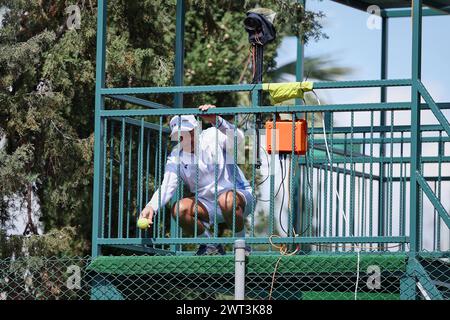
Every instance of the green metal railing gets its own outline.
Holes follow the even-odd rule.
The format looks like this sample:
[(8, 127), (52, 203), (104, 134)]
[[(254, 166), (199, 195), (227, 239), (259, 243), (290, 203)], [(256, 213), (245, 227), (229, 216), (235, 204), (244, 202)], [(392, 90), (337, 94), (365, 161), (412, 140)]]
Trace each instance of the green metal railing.
[[(411, 126), (396, 125), (396, 120), (410, 115), (410, 102), (351, 105), (235, 107), (231, 108), (224, 107), (208, 110), (208, 114), (229, 115), (237, 125), (238, 119), (246, 119), (245, 126), (251, 134), (256, 124), (256, 112), (272, 120), (278, 112), (293, 115), (302, 111), (308, 121), (308, 153), (300, 157), (290, 154), (284, 164), (289, 177), (283, 184), (290, 189), (284, 194), (288, 235), (270, 239), (273, 234), (279, 234), (275, 227), (279, 222), (279, 215), (275, 207), (281, 197), (277, 191), (282, 186), (278, 175), (268, 175), (270, 191), (263, 194), (255, 187), (256, 202), (250, 204), (254, 213), (248, 217), (246, 242), (250, 244), (288, 243), (314, 244), (313, 250), (338, 251), (353, 250), (357, 247), (372, 250), (408, 250), (409, 236), (408, 232), (411, 170)], [(104, 209), (98, 243), (104, 245), (145, 245), (154, 249), (168, 249), (168, 245), (178, 245), (208, 243), (233, 243), (236, 236), (218, 236), (216, 223), (213, 238), (198, 238), (197, 229), (193, 236), (184, 236), (177, 219), (171, 219), (169, 206), (156, 216), (154, 227), (142, 232), (136, 226), (138, 215), (153, 193), (160, 187), (166, 157), (174, 145), (167, 136), (168, 128), (163, 125), (169, 115), (192, 114), (198, 117), (205, 113), (196, 109), (159, 109), (105, 110), (101, 112), (103, 124), (103, 160), (102, 201)], [(436, 174), (421, 177), (422, 184), (432, 182), (425, 191), (436, 195), (431, 201), (433, 207), (426, 201), (420, 201), (418, 226), (423, 244), (424, 236), (434, 239), (425, 249), (440, 251), (449, 242), (448, 231), (444, 229), (446, 217), (441, 208), (433, 206), (442, 201), (440, 190), (448, 188), (450, 180), (445, 167), (450, 161), (450, 155), (444, 147), (450, 140), (447, 134), (447, 125), (438, 123), (420, 127), (422, 144), (437, 146), (437, 154), (420, 157), (422, 168), (435, 168)], [(254, 210), (263, 198), (268, 202), (266, 225), (262, 234), (254, 231), (259, 218)], [(384, 85), (408, 85), (408, 80), (347, 82), (344, 87), (360, 87)], [(252, 186), (257, 186), (261, 173), (250, 165), (247, 176)], [(246, 166), (254, 159), (255, 135), (250, 135), (247, 141), (249, 149)], [(279, 165), (278, 155), (268, 155), (267, 172), (272, 172)], [(323, 112), (329, 112), (331, 124), (324, 132), (319, 120)], [(185, 87), (171, 88), (155, 88), (154, 92), (187, 92)], [(354, 120), (362, 115), (370, 118), (370, 125), (356, 125)], [(296, 225), (296, 214), (287, 203), (296, 201), (301, 213)], [(192, 93), (217, 90), (216, 86), (206, 86), (199, 89), (189, 87)], [(350, 121), (344, 125), (332, 125), (336, 120), (350, 114)], [(324, 88), (342, 87), (342, 83), (330, 84), (317, 83), (315, 87)], [(174, 201), (182, 199), (182, 180), (179, 178), (179, 188)], [(294, 184), (299, 186), (298, 198), (291, 197)], [(237, 159), (238, 148), (232, 139), (233, 159)], [(437, 107), (428, 95), (425, 100), (432, 110)], [(379, 120), (383, 113), (387, 119), (386, 125), (380, 127)], [(235, 86), (223, 86), (224, 90), (238, 90)], [(432, 226), (424, 227), (424, 221), (433, 220)], [(254, 87), (243, 86), (242, 90), (258, 90)], [(235, 232), (235, 224), (228, 227)], [(327, 145), (330, 150), (330, 158), (326, 151)], [(294, 227), (296, 235), (291, 233)]]

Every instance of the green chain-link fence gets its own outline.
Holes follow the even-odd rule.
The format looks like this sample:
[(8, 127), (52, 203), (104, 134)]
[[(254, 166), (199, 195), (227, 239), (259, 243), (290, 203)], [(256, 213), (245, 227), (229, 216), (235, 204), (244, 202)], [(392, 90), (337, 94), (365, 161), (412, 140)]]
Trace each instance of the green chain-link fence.
[[(34, 257), (0, 260), (0, 299), (17, 300), (31, 299), (36, 300), (71, 299), (80, 300), (97, 299), (106, 300), (131, 299), (135, 300), (156, 299), (161, 300), (188, 299), (234, 299), (235, 264), (233, 255), (225, 256), (105, 256), (94, 259), (89, 257), (79, 258), (48, 258)], [(414, 259), (412, 264), (405, 254), (381, 253), (374, 254), (361, 252), (358, 259), (358, 253), (312, 255), (302, 254), (293, 256), (261, 255), (251, 255), (246, 260), (245, 294), (246, 299), (259, 300), (263, 299), (284, 300), (353, 300), (450, 299), (450, 267), (448, 259), (430, 257)]]

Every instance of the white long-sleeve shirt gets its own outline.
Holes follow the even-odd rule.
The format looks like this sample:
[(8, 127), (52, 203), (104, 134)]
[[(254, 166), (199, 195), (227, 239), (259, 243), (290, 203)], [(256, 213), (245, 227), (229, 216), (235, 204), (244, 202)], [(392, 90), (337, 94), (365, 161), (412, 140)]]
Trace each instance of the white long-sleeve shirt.
[[(156, 190), (147, 206), (150, 205), (155, 212), (168, 203), (176, 191), (178, 183), (178, 162), (180, 162), (180, 176), (191, 192), (197, 192), (198, 197), (214, 200), (215, 194), (215, 176), (216, 150), (217, 148), (217, 190), (218, 194), (225, 190), (234, 189), (234, 171), (237, 167), (236, 176), (236, 189), (252, 191), (251, 186), (240, 168), (234, 164), (234, 135), (236, 132), (238, 149), (244, 145), (244, 133), (239, 129), (234, 130), (234, 125), (219, 117), (218, 123), (219, 123), (218, 129), (212, 127), (202, 131), (199, 135), (198, 158), (198, 185), (196, 190), (196, 162), (195, 153), (185, 152), (176, 146), (167, 159), (164, 176), (160, 189)], [(216, 148), (216, 133), (218, 144)], [(159, 194), (161, 194), (161, 200), (159, 200)]]

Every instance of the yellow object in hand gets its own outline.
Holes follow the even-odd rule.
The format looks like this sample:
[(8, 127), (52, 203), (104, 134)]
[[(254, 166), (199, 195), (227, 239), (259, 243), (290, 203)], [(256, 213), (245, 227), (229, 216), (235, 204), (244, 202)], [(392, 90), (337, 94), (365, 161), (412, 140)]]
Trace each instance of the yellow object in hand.
[(145, 218), (140, 218), (139, 220), (138, 218), (137, 226), (141, 229), (145, 229), (149, 227), (149, 220)]

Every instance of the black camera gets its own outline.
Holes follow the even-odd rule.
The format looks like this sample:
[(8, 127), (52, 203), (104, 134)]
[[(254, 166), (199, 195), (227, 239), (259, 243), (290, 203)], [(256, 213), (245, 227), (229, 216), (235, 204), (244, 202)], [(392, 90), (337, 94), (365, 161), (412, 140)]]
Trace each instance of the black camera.
[(268, 43), (273, 41), (276, 37), (276, 31), (273, 22), (275, 18), (276, 13), (270, 9), (262, 8), (257, 8), (251, 10), (247, 12), (247, 16), (244, 20), (244, 29), (248, 32), (249, 36), (249, 43), (263, 46)]

